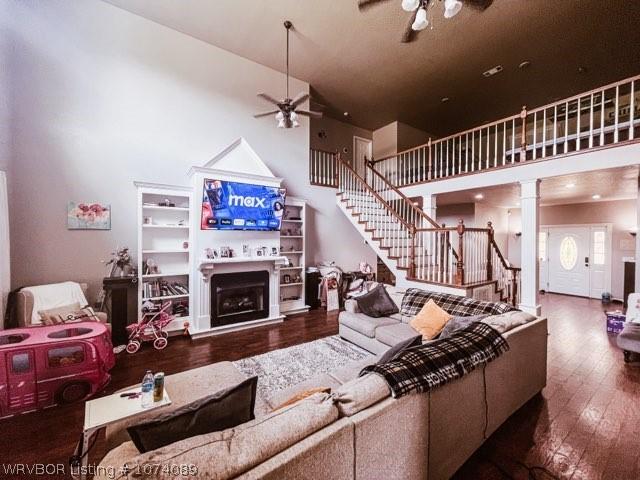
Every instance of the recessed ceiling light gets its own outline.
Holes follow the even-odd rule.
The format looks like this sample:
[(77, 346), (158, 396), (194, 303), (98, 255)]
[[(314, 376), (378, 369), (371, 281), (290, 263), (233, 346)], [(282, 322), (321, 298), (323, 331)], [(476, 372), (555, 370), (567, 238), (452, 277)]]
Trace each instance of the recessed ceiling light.
[(601, 195), (599, 194), (594, 194), (593, 196), (592, 194), (592, 199), (597, 200), (601, 198)]
[(451, 99), (448, 97), (442, 97), (441, 100), (442, 103), (445, 103), (449, 101)]
[(481, 193), (479, 193), (475, 195), (474, 194), (474, 198), (478, 200), (480, 200), (484, 198), (484, 195)]
[(519, 69), (524, 69), (528, 68), (531, 64), (531, 62), (529, 61), (522, 61), (518, 66)]
[(575, 187), (576, 186), (575, 183), (569, 183), (565, 185), (565, 187), (570, 189)]
[(343, 115), (346, 117), (349, 116), (349, 112), (345, 111), (344, 113), (343, 111)]

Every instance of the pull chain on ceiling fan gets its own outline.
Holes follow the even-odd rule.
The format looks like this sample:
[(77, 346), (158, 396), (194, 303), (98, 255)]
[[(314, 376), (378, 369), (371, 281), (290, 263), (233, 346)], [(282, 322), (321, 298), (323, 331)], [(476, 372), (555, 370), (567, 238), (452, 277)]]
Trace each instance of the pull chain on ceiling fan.
[(298, 115), (314, 118), (321, 118), (323, 113), (303, 110), (297, 110), (297, 107), (309, 98), (309, 94), (302, 92), (293, 99), (289, 98), (289, 38), (290, 30), (293, 26), (291, 22), (287, 20), (283, 23), (286, 30), (286, 58), (285, 62), (286, 72), (286, 95), (284, 99), (280, 101), (265, 93), (258, 93), (257, 96), (277, 106), (277, 110), (261, 113), (254, 115), (255, 119), (275, 114), (278, 128), (294, 128), (299, 126)]

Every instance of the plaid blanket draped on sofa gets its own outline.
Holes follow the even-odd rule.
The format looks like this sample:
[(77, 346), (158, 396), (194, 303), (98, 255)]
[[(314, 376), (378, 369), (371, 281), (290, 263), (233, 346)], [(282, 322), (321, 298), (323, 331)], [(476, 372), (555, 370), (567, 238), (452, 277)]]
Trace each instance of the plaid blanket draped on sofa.
[(459, 378), (480, 366), (490, 362), (509, 350), (509, 345), (502, 335), (490, 326), (481, 322), (475, 322), (446, 339), (438, 340), (404, 350), (389, 363), (369, 365), (362, 370), (360, 375), (371, 372), (381, 375), (388, 384), (395, 399), (413, 392), (425, 392)]
[(470, 316), (483, 314), (492, 315), (499, 315), (517, 309), (507, 303), (501, 302), (493, 302), (481, 301), (466, 297), (457, 295), (422, 290), (415, 288), (409, 288), (403, 297), (401, 307), (401, 315), (409, 317), (414, 317), (429, 300), (433, 300), (437, 305), (450, 314), (456, 316)]

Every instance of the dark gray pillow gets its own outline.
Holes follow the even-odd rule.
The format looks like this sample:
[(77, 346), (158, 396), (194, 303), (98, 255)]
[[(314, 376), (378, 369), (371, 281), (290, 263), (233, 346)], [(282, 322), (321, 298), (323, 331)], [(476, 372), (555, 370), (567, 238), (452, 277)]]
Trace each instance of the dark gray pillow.
[(397, 306), (393, 301), (382, 284), (379, 284), (369, 292), (356, 298), (359, 310), (368, 316), (376, 318), (388, 316), (400, 312)]
[(450, 319), (445, 325), (438, 338), (439, 339), (443, 339), (451, 337), (455, 332), (468, 326), (472, 323), (478, 322), (482, 320), (489, 315), (483, 314), (479, 315), (469, 316), (455, 316)]
[(412, 347), (417, 346), (422, 344), (422, 335), (418, 335), (414, 337), (411, 337), (396, 344), (386, 351), (375, 364), (379, 365), (391, 362), (396, 356), (405, 350)]
[(256, 396), (257, 376), (248, 379), (235, 386), (185, 405), (169, 413), (127, 428), (129, 434), (133, 442), (141, 453), (156, 449), (190, 437), (223, 430), (234, 427), (254, 419), (254, 409)]

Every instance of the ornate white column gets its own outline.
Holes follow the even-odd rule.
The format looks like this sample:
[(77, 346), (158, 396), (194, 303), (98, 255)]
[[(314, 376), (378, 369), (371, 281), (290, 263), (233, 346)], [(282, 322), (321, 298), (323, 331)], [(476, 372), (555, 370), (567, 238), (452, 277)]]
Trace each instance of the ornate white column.
[[(636, 205), (637, 215), (637, 229), (635, 239), (636, 239), (635, 256), (635, 285), (634, 292), (640, 292), (640, 177), (638, 180), (638, 196)], [(624, 299), (625, 301), (628, 299)]]
[(437, 212), (436, 211), (437, 207), (436, 200), (436, 195), (423, 195), (423, 210), (432, 220), (436, 221)]
[(521, 209), (522, 225), (521, 248), (521, 298), (519, 308), (534, 315), (540, 315), (541, 309), (539, 302), (539, 275), (538, 252), (539, 218), (540, 180), (534, 179), (520, 182), (521, 190)]

